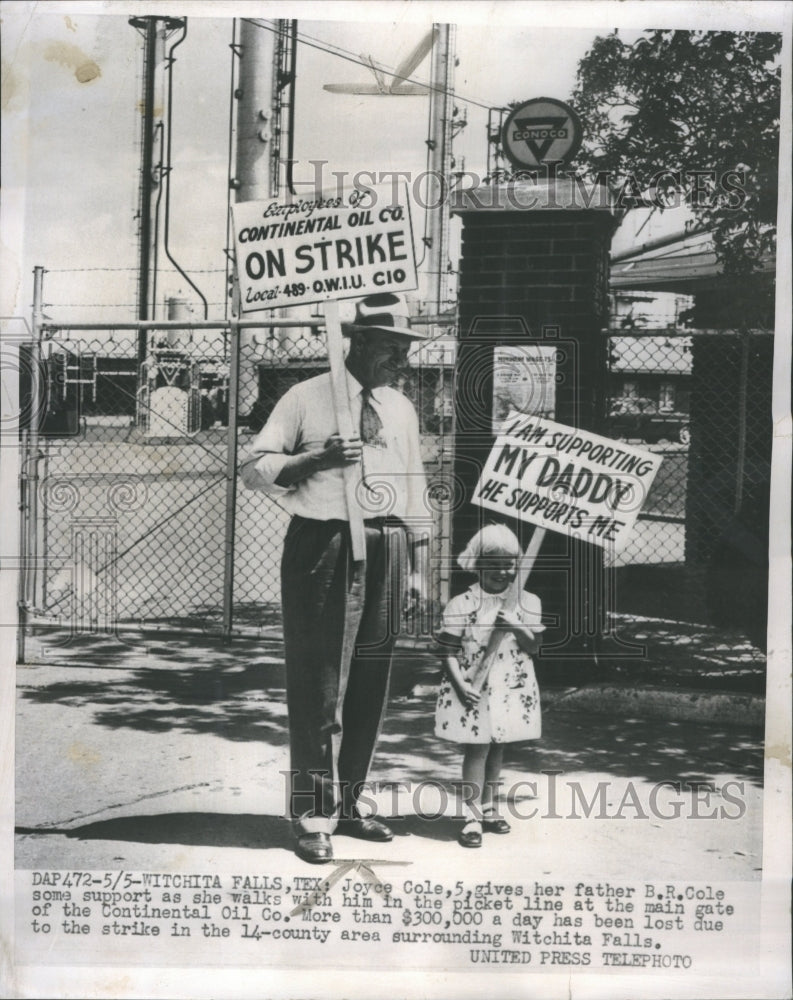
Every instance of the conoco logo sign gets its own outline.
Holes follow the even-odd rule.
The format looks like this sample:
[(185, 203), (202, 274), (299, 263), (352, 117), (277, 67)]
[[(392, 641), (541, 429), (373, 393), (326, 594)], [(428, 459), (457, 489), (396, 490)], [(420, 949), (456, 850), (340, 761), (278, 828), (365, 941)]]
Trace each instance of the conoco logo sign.
[(538, 98), (529, 101), (514, 109), (505, 121), (502, 132), (502, 144), (504, 152), (514, 165), (520, 168), (533, 168), (549, 162), (568, 163), (578, 150), (581, 140), (581, 125), (573, 109), (562, 102), (547, 98)]

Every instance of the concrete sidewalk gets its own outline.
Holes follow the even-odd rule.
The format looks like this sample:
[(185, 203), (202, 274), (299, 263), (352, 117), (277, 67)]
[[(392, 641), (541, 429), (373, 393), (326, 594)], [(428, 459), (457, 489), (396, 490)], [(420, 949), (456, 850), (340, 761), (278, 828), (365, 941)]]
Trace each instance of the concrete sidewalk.
[[(50, 663), (18, 667), (16, 865), (21, 868), (232, 870), (303, 865), (294, 858), (285, 812), (288, 753), (283, 665), (277, 635), (223, 646), (184, 639), (148, 649), (122, 647), (107, 638), (54, 650)], [(634, 862), (638, 877), (747, 880), (760, 877), (762, 810), (762, 700), (748, 695), (595, 685), (545, 691), (543, 739), (507, 748), (504, 773), (505, 811), (514, 828), (506, 837), (487, 837), (481, 851), (465, 851), (457, 845), (453, 782), (460, 779), (459, 749), (433, 736), (434, 688), (425, 682), (431, 661), (405, 655), (396, 662), (391, 700), (371, 779), (385, 784), (375, 796), (379, 812), (394, 818), (395, 842), (378, 847), (378, 855), (405, 861), (463, 855), (467, 865), (488, 867), (510, 858), (530, 858), (532, 870), (563, 874), (628, 875)], [(354, 856), (361, 843), (337, 837), (336, 856)]]

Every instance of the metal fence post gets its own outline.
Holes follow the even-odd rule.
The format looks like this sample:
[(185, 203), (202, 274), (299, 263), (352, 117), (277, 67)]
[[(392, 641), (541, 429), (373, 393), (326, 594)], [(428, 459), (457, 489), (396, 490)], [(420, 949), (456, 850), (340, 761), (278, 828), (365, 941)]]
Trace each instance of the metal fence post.
[[(29, 521), (29, 485), (27, 476), (30, 431), (22, 426), (20, 436), (19, 461), (19, 566), (17, 585), (18, 593), (17, 663), (26, 663), (26, 635), (28, 619), (28, 578), (30, 526)], [(20, 397), (19, 404), (19, 411), (21, 419), (23, 414), (22, 401)]]
[(42, 359), (43, 284), (44, 268), (37, 265), (34, 269), (33, 307), (32, 319), (33, 337), (31, 356), (31, 389), (30, 428), (27, 476), (29, 488), (29, 519), (30, 533), (28, 553), (29, 564), (27, 568), (28, 580), (27, 600), (30, 606), (36, 607), (38, 595), (38, 567), (40, 527), (38, 513), (39, 455), (40, 423), (43, 418), (43, 408), (47, 386), (43, 382)]
[(230, 328), (228, 432), (226, 466), (226, 488), (224, 566), (222, 634), (225, 640), (230, 641), (233, 622), (234, 551), (237, 483), (237, 448), (240, 356), (240, 328), (238, 322), (232, 322)]
[(46, 386), (42, 384), (41, 351), (44, 266), (34, 266), (34, 275), (32, 322), (32, 339), (30, 355), (30, 397), (28, 409), (29, 429), (23, 429), (21, 455), (21, 524), (19, 586), (19, 626), (17, 649), (18, 662), (24, 662), (26, 633), (30, 608), (36, 605), (38, 585), (37, 579), (39, 546), (38, 499), (39, 425)]

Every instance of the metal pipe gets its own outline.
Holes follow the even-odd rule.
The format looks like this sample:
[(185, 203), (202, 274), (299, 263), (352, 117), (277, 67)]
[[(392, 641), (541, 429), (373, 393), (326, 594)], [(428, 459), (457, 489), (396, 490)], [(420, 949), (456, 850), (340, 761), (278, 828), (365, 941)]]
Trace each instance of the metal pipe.
[[(144, 52), (142, 110), (142, 145), (140, 175), (139, 210), (140, 237), (138, 287), (138, 318), (144, 320), (149, 319), (149, 289), (151, 234), (151, 205), (153, 174), (154, 124), (154, 102), (157, 32), (157, 17), (149, 17), (145, 19), (144, 36)], [(139, 361), (144, 361), (146, 350), (145, 339), (139, 346)]]
[(297, 54), (297, 20), (293, 19), (290, 23), (290, 54), (289, 77), (289, 120), (287, 142), (286, 177), (286, 187), (289, 195), (296, 196), (293, 181), (294, 148), (295, 126), (296, 84)]
[(151, 299), (151, 313), (149, 318), (155, 319), (157, 311), (157, 294), (159, 232), (160, 208), (165, 185), (163, 183), (164, 172), (163, 157), (163, 122), (158, 122), (155, 127), (155, 134), (159, 134), (159, 161), (157, 165), (158, 188), (156, 200), (154, 206), (154, 227), (152, 240), (151, 281), (150, 295)]
[[(44, 268), (36, 265), (34, 272), (32, 327), (32, 339), (30, 351), (30, 396), (28, 408), (29, 428), (22, 428), (20, 463), (20, 550), (18, 586), (18, 613), (17, 660), (21, 663), (25, 662), (27, 632), (30, 608), (36, 605), (37, 586), (38, 522), (38, 490), (39, 424), (42, 418), (42, 391), (41, 352)], [(20, 415), (24, 412), (20, 399)]]
[(227, 194), (227, 205), (225, 247), (225, 261), (226, 295), (224, 306), (224, 316), (228, 318), (230, 302), (230, 289), (232, 252), (231, 241), (231, 196), (233, 188), (232, 175), (233, 140), (235, 127), (235, 69), (238, 56), (236, 39), (237, 29), (237, 20), (235, 17), (232, 21), (232, 40), (230, 44), (231, 54), (229, 106), (228, 121)]
[[(278, 180), (277, 163), (273, 162), (274, 130), (276, 114), (276, 84), (278, 69), (276, 62), (277, 34), (244, 18), (240, 20), (238, 86), (235, 92), (238, 99), (236, 122), (236, 173), (232, 182), (235, 202), (264, 201), (274, 197)], [(241, 372), (242, 382), (239, 405), (245, 410), (252, 408), (258, 395), (258, 385), (250, 366), (247, 364)], [(241, 351), (246, 359), (255, 354), (254, 337), (250, 334), (242, 337)], [(239, 288), (235, 273), (231, 313), (238, 315), (237, 300)], [(252, 331), (264, 327), (263, 322), (250, 325), (241, 325), (239, 329)]]
[(665, 247), (687, 238), (702, 234), (706, 231), (704, 226), (700, 224), (693, 227), (689, 230), (684, 230), (655, 239), (610, 256), (610, 264), (616, 264), (637, 257), (646, 252)]
[(171, 254), (169, 242), (170, 228), (170, 187), (172, 167), (172, 123), (173, 101), (173, 65), (176, 60), (173, 54), (177, 47), (183, 43), (187, 36), (187, 21), (185, 17), (182, 27), (182, 36), (171, 46), (167, 56), (167, 77), (168, 81), (166, 138), (165, 171), (165, 213), (163, 239), (163, 249), (168, 260), (197, 294), (203, 303), (204, 319), (208, 318), (208, 304), (206, 298), (198, 287)]
[[(234, 320), (198, 321), (187, 322), (183, 321), (148, 320), (135, 322), (109, 323), (94, 322), (82, 323), (78, 322), (48, 323), (42, 325), (42, 330), (49, 331), (135, 330), (139, 329), (148, 330), (189, 329), (217, 330), (229, 328)], [(309, 319), (276, 320), (268, 319), (239, 321), (238, 325), (242, 328), (260, 328), (277, 327), (285, 325), (317, 328), (324, 327), (324, 319)]]
[[(132, 16), (127, 22), (142, 34), (144, 41), (143, 76), (141, 102), (142, 126), (141, 139), (140, 185), (138, 206), (139, 228), (139, 260), (137, 313), (139, 319), (155, 318), (155, 306), (158, 240), (158, 217), (163, 177), (162, 146), (164, 94), (162, 90), (163, 82), (158, 70), (165, 57), (165, 42), (169, 33), (184, 26), (185, 19), (159, 16)], [(138, 345), (138, 363), (142, 364), (146, 359), (147, 343), (141, 333)], [(156, 138), (159, 131), (161, 139), (159, 166), (154, 163)], [(157, 185), (159, 189), (155, 200), (154, 189)]]
[[(19, 554), (17, 586), (18, 623), (17, 630), (17, 663), (24, 663), (26, 659), (26, 635), (28, 624), (27, 595), (27, 575), (29, 519), (28, 514), (28, 488), (26, 478), (26, 462), (29, 449), (29, 431), (23, 427), (20, 436), (20, 461), (19, 476), (20, 482), (19, 505)], [(20, 404), (20, 414), (22, 409)]]
[(602, 334), (610, 338), (622, 337), (631, 339), (650, 338), (684, 339), (696, 336), (739, 337), (746, 335), (755, 336), (774, 336), (773, 330), (755, 328), (747, 330), (700, 328), (677, 328), (659, 327), (657, 328), (625, 329), (621, 328), (609, 328), (601, 330)]
[(225, 640), (230, 642), (233, 623), (233, 599), (237, 482), (237, 440), (239, 389), (240, 345), (240, 332), (239, 323), (231, 323), (231, 332), (229, 348), (229, 391), (226, 469), (226, 497), (225, 520), (223, 606), (222, 633)]
[[(272, 136), (270, 131), (277, 67), (274, 63), (275, 35), (244, 18), (240, 22), (238, 109), (237, 120), (236, 176), (233, 182), (236, 202), (264, 200), (273, 194)], [(230, 641), (233, 622), (234, 559), (238, 416), (240, 393), (240, 330), (283, 327), (284, 322), (260, 321), (241, 322), (237, 318), (231, 325), (229, 349), (229, 409), (227, 435), (225, 550), (223, 596), (223, 637)], [(293, 321), (295, 327), (314, 325)]]
[[(164, 330), (173, 329), (219, 330), (228, 329), (234, 323), (241, 329), (275, 328), (282, 327), (324, 329), (324, 318), (310, 318), (300, 319), (266, 319), (230, 321), (175, 321), (155, 320), (116, 323), (87, 322), (42, 323), (41, 328), (42, 332), (63, 331), (123, 330), (150, 329)], [(453, 326), (456, 320), (447, 315), (424, 315), (411, 318), (411, 324), (415, 326), (438, 325)], [(632, 336), (639, 331), (630, 331)]]
[(274, 56), (274, 35), (244, 18), (240, 21), (239, 68), (236, 175), (234, 183), (237, 203), (270, 198), (271, 186), (269, 117), (273, 99), (271, 70)]
[(39, 518), (38, 513), (38, 503), (40, 428), (46, 413), (46, 399), (47, 387), (43, 378), (41, 345), (42, 341), (43, 295), (44, 268), (36, 265), (34, 273), (33, 308), (32, 318), (33, 338), (31, 354), (31, 416), (27, 476), (29, 492), (30, 541), (28, 550), (29, 562), (29, 576), (28, 599), (31, 606), (36, 607), (38, 593)]
[(436, 310), (440, 311), (444, 306), (446, 239), (448, 212), (448, 201), (445, 190), (449, 169), (449, 148), (451, 109), (450, 76), (450, 26), (446, 24), (436, 25), (439, 33), (432, 54), (430, 106), (430, 134), (428, 140), (430, 151), (429, 175), (431, 188), (428, 192), (428, 204), (438, 206), (427, 210), (429, 216), (428, 237), (428, 265), (430, 300)]

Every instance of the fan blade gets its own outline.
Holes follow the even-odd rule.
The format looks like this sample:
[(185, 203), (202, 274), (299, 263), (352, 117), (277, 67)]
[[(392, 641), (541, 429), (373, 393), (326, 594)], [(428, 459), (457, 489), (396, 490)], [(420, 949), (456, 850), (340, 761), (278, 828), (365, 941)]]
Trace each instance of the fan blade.
[(430, 93), (430, 87), (420, 84), (398, 84), (389, 90), (389, 96), (425, 96)]
[(410, 76), (413, 71), (422, 61), (433, 46), (436, 40), (438, 33), (438, 28), (433, 28), (420, 42), (410, 54), (396, 69), (392, 83), (392, 87), (396, 85), (402, 80)]
[(375, 85), (361, 83), (363, 84), (329, 84), (323, 85), (323, 90), (333, 93), (369, 95), (384, 95), (383, 89)]
[(333, 93), (354, 95), (389, 96), (425, 96), (430, 92), (428, 87), (418, 84), (402, 84), (393, 89), (385, 91), (375, 85), (367, 84), (323, 84), (323, 90)]

